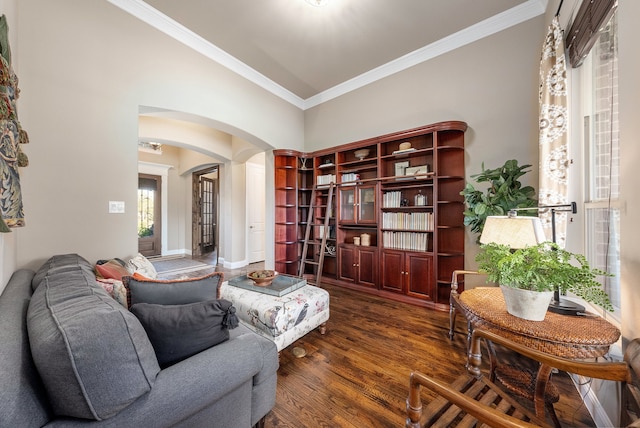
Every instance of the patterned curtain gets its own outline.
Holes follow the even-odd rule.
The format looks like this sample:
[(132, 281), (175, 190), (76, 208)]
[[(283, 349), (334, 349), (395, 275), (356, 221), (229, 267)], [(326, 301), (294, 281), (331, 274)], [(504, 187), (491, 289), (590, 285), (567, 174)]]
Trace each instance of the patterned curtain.
[[(567, 141), (567, 128), (568, 124), (567, 109), (567, 86), (565, 52), (563, 38), (557, 15), (550, 25), (543, 47), (540, 66), (539, 99), (540, 104), (539, 121), (539, 199), (539, 205), (568, 204), (567, 179), (569, 163)], [(566, 231), (567, 213), (559, 212), (556, 215), (556, 241), (563, 248), (566, 240)], [(551, 211), (541, 211), (539, 215), (542, 220), (548, 241), (552, 239)]]
[(11, 66), (11, 57), (8, 39), (8, 28), (6, 18), (4, 14), (0, 18), (0, 232), (10, 232), (9, 227), (17, 227), (24, 226), (24, 219), (20, 181), (18, 167), (28, 166), (27, 156), (22, 152), (20, 145), (28, 142), (28, 135), (21, 127), (17, 117), (16, 102), (19, 95), (18, 80)]

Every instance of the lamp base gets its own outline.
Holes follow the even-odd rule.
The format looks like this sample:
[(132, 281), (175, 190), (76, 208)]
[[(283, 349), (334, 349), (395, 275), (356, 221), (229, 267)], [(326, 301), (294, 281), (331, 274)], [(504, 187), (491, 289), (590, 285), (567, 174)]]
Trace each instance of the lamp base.
[(564, 315), (579, 316), (585, 313), (585, 307), (574, 303), (567, 300), (560, 299), (558, 300), (553, 300), (549, 305), (548, 310), (551, 312)]

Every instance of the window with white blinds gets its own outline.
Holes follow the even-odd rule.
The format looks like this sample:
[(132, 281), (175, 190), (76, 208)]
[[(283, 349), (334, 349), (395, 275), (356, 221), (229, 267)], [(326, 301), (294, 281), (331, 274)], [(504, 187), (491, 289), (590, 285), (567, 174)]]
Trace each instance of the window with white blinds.
[(616, 311), (615, 317), (619, 319), (620, 297), (620, 219), (619, 192), (619, 174), (620, 152), (619, 147), (617, 22), (615, 10), (608, 21), (603, 24), (592, 48), (580, 64), (581, 82), (580, 94), (582, 99), (583, 134), (583, 146), (585, 165), (584, 208), (585, 217), (586, 255), (592, 266), (614, 274), (610, 277), (602, 277), (601, 281), (605, 289), (609, 294)]

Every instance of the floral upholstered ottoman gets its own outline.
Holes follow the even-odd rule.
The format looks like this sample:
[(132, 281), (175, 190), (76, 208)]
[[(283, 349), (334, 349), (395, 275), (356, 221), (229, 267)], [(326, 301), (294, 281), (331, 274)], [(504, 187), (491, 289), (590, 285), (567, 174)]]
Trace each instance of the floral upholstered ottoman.
[(271, 295), (234, 286), (225, 281), (221, 287), (221, 297), (232, 302), (236, 309), (236, 314), (241, 321), (258, 333), (274, 341), (279, 352), (309, 332), (318, 327), (321, 334), (325, 333), (326, 323), (329, 318), (329, 293), (325, 290), (309, 284), (281, 296)]

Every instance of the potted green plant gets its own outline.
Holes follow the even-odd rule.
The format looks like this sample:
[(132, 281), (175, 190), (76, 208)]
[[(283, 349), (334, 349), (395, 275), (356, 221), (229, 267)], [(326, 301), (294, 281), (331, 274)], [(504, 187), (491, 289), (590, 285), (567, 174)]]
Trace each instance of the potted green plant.
[[(602, 275), (610, 275), (603, 271), (591, 267), (583, 255), (570, 252), (561, 248), (557, 244), (550, 242), (544, 242), (536, 245), (514, 250), (505, 245), (490, 243), (482, 245), (476, 259), (480, 271), (488, 275), (488, 280), (499, 284), (503, 291), (509, 313), (524, 318), (538, 321), (543, 319), (556, 287), (563, 293), (570, 292), (587, 301), (600, 306), (609, 311), (613, 310), (609, 297), (595, 277)], [(530, 292), (539, 297), (538, 293), (546, 293), (545, 299), (547, 303), (540, 303), (541, 307), (535, 315), (522, 316), (509, 310), (509, 300), (513, 290)], [(521, 305), (525, 309), (529, 309), (533, 306), (530, 300)], [(517, 303), (510, 302), (516, 304), (511, 308), (517, 312)]]
[[(471, 226), (471, 231), (481, 236), (487, 216), (506, 215), (510, 209), (537, 206), (534, 187), (528, 186), (523, 186), (519, 179), (528, 172), (531, 165), (518, 165), (518, 160), (507, 160), (503, 166), (493, 169), (486, 169), (482, 162), (482, 172), (471, 176), (478, 183), (488, 183), (488, 188), (484, 191), (476, 189), (473, 184), (467, 183), (461, 194), (464, 198), (467, 209), (464, 212), (464, 226)], [(535, 211), (525, 212), (520, 215), (536, 215)]]

